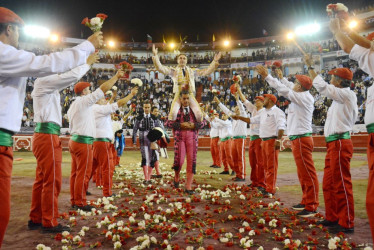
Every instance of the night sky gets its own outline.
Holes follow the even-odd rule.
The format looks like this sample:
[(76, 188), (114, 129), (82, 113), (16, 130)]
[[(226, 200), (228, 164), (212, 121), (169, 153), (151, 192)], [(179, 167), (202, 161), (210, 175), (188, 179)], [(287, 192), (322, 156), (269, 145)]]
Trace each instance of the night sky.
[[(215, 34), (216, 40), (222, 39), (230, 35), (232, 39), (242, 39), (259, 37), (263, 36), (262, 32), (263, 28), (271, 35), (278, 35), (287, 30), (292, 29), (299, 25), (315, 21), (322, 22), (328, 20), (325, 9), (327, 4), (336, 2), (329, 0), (260, 0), (256, 1), (250, 0), (238, 0), (226, 1), (210, 0), (172, 1), (168, 0), (160, 1), (155, 1), (138, 0), (134, 1), (114, 0), (27, 0), (0, 0), (0, 6), (9, 8), (21, 16), (27, 24), (35, 24), (44, 25), (63, 36), (72, 37), (81, 37), (82, 30), (85, 37), (90, 34), (90, 30), (80, 24), (84, 17), (92, 17), (99, 13), (105, 13), (110, 17), (105, 21), (103, 30), (105, 37), (123, 41), (129, 41), (133, 39), (138, 42), (146, 42), (146, 34), (150, 34), (153, 38), (153, 42), (161, 42), (164, 34), (167, 41), (172, 39), (178, 42), (180, 34), (188, 37), (187, 41), (194, 43), (199, 35), (199, 41), (208, 42), (212, 41), (212, 34)], [(351, 10), (364, 7), (374, 3), (374, 0), (339, 0)]]

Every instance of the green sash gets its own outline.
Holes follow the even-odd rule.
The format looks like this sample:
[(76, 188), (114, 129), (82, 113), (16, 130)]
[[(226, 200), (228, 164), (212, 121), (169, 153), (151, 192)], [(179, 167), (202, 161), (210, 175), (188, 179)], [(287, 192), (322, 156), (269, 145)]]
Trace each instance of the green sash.
[(246, 139), (246, 136), (234, 136), (233, 139)]
[(255, 140), (260, 139), (259, 135), (252, 135), (254, 136), (250, 136), (250, 141), (254, 141)]
[(341, 139), (350, 139), (351, 137), (350, 138), (350, 133), (348, 132), (344, 132), (346, 133), (337, 134), (333, 134), (325, 138), (325, 139), (327, 143)]
[(273, 139), (277, 139), (276, 135), (275, 137), (274, 135), (273, 137), (261, 138), (263, 142), (264, 141), (270, 140)]
[(75, 134), (71, 136), (71, 140), (72, 140), (78, 143), (90, 144), (94, 144), (93, 143), (94, 138), (89, 136), (86, 136), (78, 135)]
[(226, 141), (232, 138), (230, 137), (231, 136), (220, 139), (221, 143), (222, 142)]
[(40, 133), (49, 134), (53, 134), (60, 135), (60, 126), (54, 123), (48, 122), (44, 123), (36, 123), (35, 132)]
[(372, 123), (366, 126), (368, 134), (369, 133), (374, 133), (374, 123)]
[(13, 146), (13, 140), (12, 136), (14, 134), (10, 131), (4, 129), (0, 129), (0, 146), (11, 147)]
[(305, 133), (307, 134), (295, 135), (290, 135), (289, 138), (291, 141), (296, 139), (304, 137), (308, 137), (312, 136), (312, 133)]
[(94, 141), (108, 142), (111, 142), (111, 140), (107, 138), (95, 138)]

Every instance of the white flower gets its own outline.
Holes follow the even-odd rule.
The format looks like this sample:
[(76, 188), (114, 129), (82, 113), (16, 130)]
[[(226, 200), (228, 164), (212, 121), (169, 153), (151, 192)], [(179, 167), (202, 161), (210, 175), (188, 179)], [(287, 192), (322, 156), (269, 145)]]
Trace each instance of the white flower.
[(131, 81), (131, 83), (132, 83), (138, 86), (139, 87), (141, 87), (143, 84), (141, 80), (142, 79), (137, 78), (133, 78)]
[(247, 234), (250, 236), (254, 236), (256, 234), (254, 230), (252, 230)]
[(239, 231), (239, 233), (244, 233), (245, 229), (244, 228), (240, 228)]
[(230, 215), (228, 215), (228, 219), (231, 220), (233, 219), (233, 217), (230, 213)]
[(36, 248), (38, 250), (43, 250), (45, 247), (45, 245), (43, 244), (38, 244)]
[(118, 241), (114, 243), (114, 249), (120, 249), (122, 245), (120, 241)]
[(230, 204), (230, 200), (225, 200), (225, 204), (229, 205)]
[(245, 248), (249, 248), (253, 246), (253, 239), (249, 239), (251, 240), (246, 241), (244, 245)]
[(152, 236), (150, 239), (153, 244), (157, 244), (157, 239), (156, 238)]
[(247, 199), (246, 198), (245, 196), (241, 194), (239, 198), (243, 200)]
[(118, 87), (114, 86), (111, 88), (115, 91), (118, 89), (116, 88)]
[(337, 10), (340, 11), (348, 12), (348, 8), (343, 4), (341, 3), (337, 3), (336, 6), (337, 6)]
[(135, 223), (135, 220), (133, 216), (130, 216), (129, 219), (130, 224), (131, 223)]
[(261, 246), (256, 250), (263, 250), (265, 249)]
[(105, 236), (106, 238), (110, 236), (112, 236), (112, 232), (108, 231)]
[(70, 242), (66, 239), (62, 239), (61, 242), (62, 244), (66, 244)]
[(230, 233), (226, 233), (225, 236), (230, 239), (231, 238), (233, 237), (233, 234), (229, 232)]
[(282, 232), (284, 235), (287, 231), (287, 228), (285, 226), (282, 230)]
[(74, 222), (76, 220), (75, 217), (70, 217), (69, 220), (70, 222)]
[(249, 226), (249, 223), (246, 221), (245, 220), (242, 224), (242, 226), (247, 227)]
[(364, 248), (364, 250), (373, 250), (373, 248), (367, 246), (367, 247)]
[(290, 244), (290, 239), (285, 239), (284, 242), (285, 246), (286, 245)]
[(195, 248), (192, 246), (188, 246), (187, 245), (186, 250), (193, 250)]
[(200, 247), (196, 250), (205, 250), (204, 247)]
[(328, 248), (331, 249), (337, 249), (336, 242), (336, 240), (332, 238), (331, 237), (328, 241)]
[(92, 26), (97, 26), (102, 24), (102, 20), (98, 17), (93, 17), (95, 18), (91, 18), (90, 23)]
[(85, 233), (82, 229), (78, 234), (83, 237), (84, 235), (85, 237)]
[(276, 219), (272, 219), (269, 223), (269, 226), (273, 227), (277, 227), (277, 220)]
[(96, 223), (96, 228), (101, 228), (101, 223), (99, 222)]
[(222, 237), (224, 238), (220, 238), (220, 242), (225, 243), (226, 243), (230, 240), (228, 238)]
[(296, 241), (295, 239), (295, 242), (298, 248), (301, 244), (301, 242), (298, 238)]
[(70, 249), (66, 246), (62, 246), (61, 250), (62, 249), (63, 250), (67, 250)]
[(144, 215), (144, 219), (147, 220), (148, 220), (152, 217), (148, 214), (146, 212)]
[(80, 242), (81, 241), (81, 237), (79, 236), (75, 236), (73, 239), (74, 242)]
[(263, 224), (265, 224), (265, 220), (261, 218), (262, 219), (259, 219), (258, 223)]
[(186, 201), (186, 203), (191, 203), (191, 198), (188, 198), (184, 201)]
[(271, 250), (281, 250), (278, 248), (274, 248)]

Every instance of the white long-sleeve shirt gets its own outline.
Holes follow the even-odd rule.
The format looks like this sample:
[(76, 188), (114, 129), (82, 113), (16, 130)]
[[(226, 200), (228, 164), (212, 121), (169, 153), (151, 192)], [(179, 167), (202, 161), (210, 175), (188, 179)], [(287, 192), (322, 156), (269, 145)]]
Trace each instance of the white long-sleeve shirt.
[(291, 89), (292, 85), (285, 83), (286, 85), (282, 84), (278, 79), (274, 78), (269, 74), (265, 79), (269, 84), (273, 88), (274, 88), (278, 91), (279, 95), (283, 96), (291, 101), (291, 103), (288, 108), (287, 127), (287, 135), (300, 135), (308, 133), (312, 133), (312, 121), (314, 106), (314, 99), (309, 91), (297, 92)]
[[(244, 103), (244, 105), (248, 111), (249, 113), (250, 111), (252, 119), (254, 117), (255, 117), (261, 113), (264, 109), (264, 108), (257, 110), (257, 107), (253, 104), (247, 100)], [(259, 135), (260, 125), (261, 124), (250, 124), (250, 136)]]
[[(247, 123), (243, 121), (239, 120), (233, 120), (232, 125), (232, 133), (233, 137), (238, 136), (247, 136)], [(246, 113), (243, 105), (241, 101), (239, 99), (237, 102), (240, 112), (240, 116), (244, 117), (248, 117), (247, 113)], [(221, 103), (220, 102), (219, 106), (224, 113), (229, 116), (234, 115), (236, 115), (231, 111), (225, 106)]]
[(286, 122), (285, 113), (280, 109), (274, 105), (274, 106), (269, 109), (266, 109), (257, 116), (250, 119), (250, 123), (260, 124), (260, 128), (259, 137), (262, 138), (277, 137), (278, 135), (278, 131), (281, 130), (285, 130), (286, 128)]
[(111, 114), (117, 110), (118, 110), (118, 104), (116, 103), (111, 103), (113, 104), (102, 105), (96, 104), (92, 107), (95, 118), (96, 130), (96, 138), (106, 138), (112, 140), (114, 136), (114, 134), (112, 126)]
[(34, 89), (31, 95), (33, 97), (34, 121), (42, 123), (45, 122), (52, 122), (61, 126), (62, 124), (62, 119), (60, 99), (60, 95), (59, 91), (75, 83), (85, 75), (90, 68), (89, 64), (84, 64), (64, 73), (60, 74), (56, 74), (36, 79), (34, 85)]
[(85, 136), (96, 137), (96, 129), (95, 118), (93, 110), (93, 106), (99, 99), (104, 98), (104, 93), (99, 87), (97, 90), (90, 94), (83, 96), (78, 96), (74, 102), (71, 105), (67, 113), (69, 121), (69, 130), (71, 135), (75, 134)]
[(355, 94), (349, 87), (345, 88), (338, 88), (324, 81), (322, 77), (319, 75), (314, 79), (313, 84), (319, 92), (323, 95), (333, 100), (332, 105), (329, 107), (325, 124), (324, 129), (324, 134), (326, 137), (335, 134), (340, 134), (348, 131), (352, 131), (354, 125), (358, 115), (357, 98)]
[[(349, 55), (350, 59), (357, 60), (360, 68), (371, 76), (374, 77), (374, 51), (367, 49), (356, 44), (352, 49)], [(374, 84), (367, 89), (367, 97), (365, 105), (366, 105), (365, 118), (365, 125), (368, 125), (374, 123)]]
[(222, 139), (229, 137), (232, 137), (232, 121), (228, 119), (226, 120), (222, 120), (218, 118), (216, 118), (213, 120), (219, 124), (219, 138)]
[(219, 137), (219, 125), (215, 120), (214, 118), (213, 120), (207, 115), (206, 114), (205, 118), (208, 122), (209, 120), (210, 126), (210, 136), (211, 138), (218, 137)]
[(6, 129), (15, 132), (19, 131), (21, 126), (22, 113), (25, 96), (26, 81), (26, 77), (42, 77), (54, 74), (65, 72), (85, 63), (88, 55), (94, 52), (95, 48), (88, 40), (79, 45), (65, 50), (61, 52), (52, 53), (48, 55), (37, 56), (33, 53), (17, 49), (12, 46), (0, 42), (0, 128)]

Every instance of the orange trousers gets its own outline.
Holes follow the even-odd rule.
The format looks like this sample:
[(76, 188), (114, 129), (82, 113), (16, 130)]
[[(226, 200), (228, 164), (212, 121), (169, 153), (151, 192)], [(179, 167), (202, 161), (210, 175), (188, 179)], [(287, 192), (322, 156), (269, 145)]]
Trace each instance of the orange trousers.
[(249, 148), (249, 160), (251, 168), (251, 175), (250, 177), (252, 184), (253, 187), (261, 187), (265, 188), (266, 187), (265, 182), (265, 172), (263, 158), (263, 154), (262, 150), (261, 145), (262, 140), (260, 138), (253, 140), (250, 141)]
[(298, 176), (301, 186), (303, 194), (301, 204), (305, 205), (305, 209), (309, 211), (316, 211), (319, 205), (319, 200), (318, 196), (319, 190), (319, 184), (317, 175), (316, 171), (312, 157), (313, 147), (313, 139), (310, 135), (309, 137), (302, 137), (291, 141), (292, 150), (295, 161), (297, 168), (297, 172)]
[(111, 153), (112, 158), (113, 166), (115, 166), (119, 165), (119, 160), (121, 159), (117, 156), (117, 152), (114, 146), (114, 144), (111, 144), (110, 149), (111, 147), (111, 151), (112, 155)]
[(103, 196), (107, 197), (112, 195), (112, 182), (113, 172), (114, 166), (111, 146), (111, 142), (95, 141), (93, 145), (93, 154), (94, 160), (96, 167), (96, 184), (97, 186), (99, 181), (103, 187)]
[(219, 139), (219, 137), (213, 137), (215, 138), (211, 138), (210, 143), (211, 153), (213, 161), (213, 165), (219, 166), (220, 168), (221, 164), (221, 154), (220, 149), (218, 145)]
[(0, 250), (9, 220), (10, 214), (10, 198), (11, 178), (12, 170), (13, 156), (13, 152), (12, 147), (0, 146), (0, 202), (0, 242)]
[(323, 180), (323, 190), (326, 214), (326, 219), (330, 221), (339, 221), (339, 225), (346, 228), (350, 228), (354, 227), (354, 204), (350, 168), (350, 161), (352, 157), (353, 147), (351, 139), (341, 139), (327, 143), (327, 152), (325, 160), (325, 164)]
[(232, 155), (234, 166), (234, 170), (236, 173), (236, 177), (243, 179), (245, 179), (246, 175), (246, 171), (245, 152), (245, 139), (239, 138), (237, 139), (233, 139), (232, 148)]
[(70, 185), (71, 203), (72, 205), (83, 206), (87, 205), (86, 192), (88, 188), (88, 184), (91, 174), (92, 169), (93, 153), (93, 145), (89, 144), (80, 143), (70, 140), (69, 143), (69, 148), (71, 155), (72, 160), (71, 167)]
[(278, 158), (279, 150), (275, 150), (275, 143), (276, 139), (268, 139), (270, 140), (262, 141), (261, 145), (262, 149), (264, 162), (265, 176), (266, 191), (270, 193), (275, 194), (276, 190), (276, 184), (278, 165)]
[(224, 166), (224, 171), (229, 171), (229, 166), (234, 172), (234, 163), (232, 157), (232, 141), (230, 138), (229, 140), (223, 141), (220, 142), (220, 149), (222, 158), (222, 162)]
[(374, 133), (370, 133), (369, 135), (367, 153), (368, 160), (369, 174), (367, 191), (366, 200), (366, 207), (369, 221), (372, 235), (372, 239), (374, 242)]
[(30, 220), (36, 223), (42, 223), (44, 227), (54, 227), (58, 225), (57, 219), (59, 215), (58, 210), (58, 198), (61, 188), (62, 175), (61, 171), (62, 155), (62, 148), (59, 136), (54, 134), (34, 133), (33, 137), (32, 150), (37, 161), (36, 174), (32, 190), (32, 199), (30, 215)]

